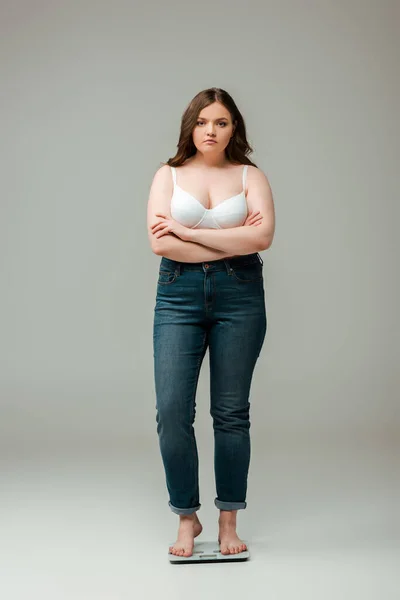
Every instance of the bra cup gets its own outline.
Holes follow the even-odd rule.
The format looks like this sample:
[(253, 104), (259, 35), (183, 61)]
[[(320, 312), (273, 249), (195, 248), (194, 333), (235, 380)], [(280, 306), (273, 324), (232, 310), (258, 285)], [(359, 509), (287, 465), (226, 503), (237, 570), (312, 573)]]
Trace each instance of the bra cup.
[(195, 198), (177, 186), (176, 185), (171, 201), (171, 214), (172, 218), (188, 228), (208, 228), (217, 229), (230, 228), (243, 225), (248, 213), (246, 198), (243, 192), (224, 201), (211, 209), (207, 209)]
[(205, 210), (202, 206), (189, 196), (186, 198), (180, 195), (175, 192), (171, 200), (171, 217), (186, 227), (192, 228), (196, 226), (196, 224), (200, 222), (204, 216)]

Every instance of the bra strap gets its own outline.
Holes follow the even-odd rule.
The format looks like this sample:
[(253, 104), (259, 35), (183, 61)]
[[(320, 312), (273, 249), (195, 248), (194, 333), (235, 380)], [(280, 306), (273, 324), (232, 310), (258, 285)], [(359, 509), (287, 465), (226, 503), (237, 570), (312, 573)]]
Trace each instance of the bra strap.
[(248, 165), (244, 165), (243, 172), (243, 179), (242, 177), (243, 183), (243, 192), (245, 192), (245, 187), (246, 183), (247, 173)]
[(174, 186), (176, 185), (176, 172), (175, 167), (170, 166), (170, 167), (172, 174), (172, 175)]

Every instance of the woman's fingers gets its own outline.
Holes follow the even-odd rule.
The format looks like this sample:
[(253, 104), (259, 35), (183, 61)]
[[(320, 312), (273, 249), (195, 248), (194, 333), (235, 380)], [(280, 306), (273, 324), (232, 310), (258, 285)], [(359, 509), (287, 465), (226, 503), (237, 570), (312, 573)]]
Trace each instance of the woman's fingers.
[(252, 221), (253, 217), (253, 213), (250, 213), (247, 217), (245, 222), (244, 225), (250, 225)]
[(159, 221), (155, 223), (151, 226), (152, 231), (153, 230), (155, 229), (164, 223), (163, 222), (163, 221)]
[(170, 231), (168, 226), (167, 226), (162, 229), (156, 234), (156, 237), (160, 237), (166, 234)]
[(257, 211), (257, 212), (253, 214), (247, 219), (246, 224), (250, 226), (253, 226), (261, 223), (263, 217), (260, 213), (260, 211)]
[(161, 228), (166, 226), (165, 221), (159, 221), (155, 223), (151, 226), (151, 229), (153, 234)]
[(247, 218), (247, 222), (252, 222), (260, 213), (260, 211), (256, 211), (251, 213), (250, 213)]
[(156, 236), (154, 237), (159, 237), (164, 234), (169, 232), (169, 225), (165, 223), (158, 223), (160, 224), (156, 224), (156, 226), (153, 226), (152, 230), (152, 234)]

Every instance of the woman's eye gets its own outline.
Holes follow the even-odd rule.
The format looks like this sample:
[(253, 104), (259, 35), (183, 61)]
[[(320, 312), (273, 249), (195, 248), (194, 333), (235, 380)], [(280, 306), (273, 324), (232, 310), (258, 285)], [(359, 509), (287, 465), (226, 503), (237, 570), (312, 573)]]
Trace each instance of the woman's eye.
[[(201, 121), (197, 121), (197, 125), (199, 126), (204, 124), (205, 123)], [(228, 124), (225, 122), (220, 122), (219, 125), (223, 125), (224, 127)]]

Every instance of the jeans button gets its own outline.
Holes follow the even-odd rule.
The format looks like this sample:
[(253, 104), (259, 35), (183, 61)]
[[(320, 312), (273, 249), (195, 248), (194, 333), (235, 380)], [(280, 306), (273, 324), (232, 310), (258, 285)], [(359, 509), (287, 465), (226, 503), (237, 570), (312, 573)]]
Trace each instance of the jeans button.
[(204, 268), (209, 268), (209, 264), (206, 263), (204, 266), (206, 267)]

